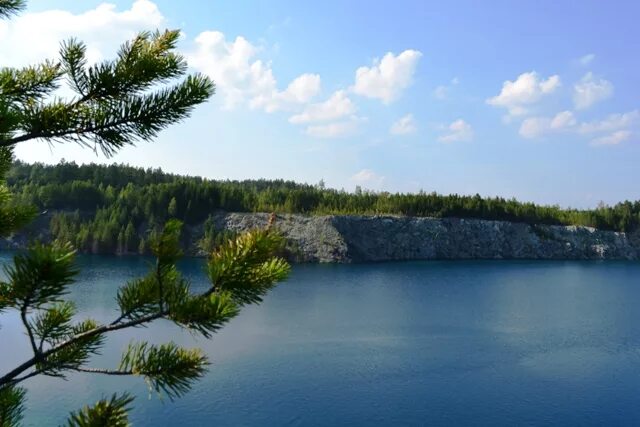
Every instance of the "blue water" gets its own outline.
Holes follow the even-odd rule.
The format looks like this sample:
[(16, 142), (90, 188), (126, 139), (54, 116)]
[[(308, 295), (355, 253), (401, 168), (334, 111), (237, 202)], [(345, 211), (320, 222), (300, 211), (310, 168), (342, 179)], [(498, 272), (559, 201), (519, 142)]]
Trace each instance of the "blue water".
[[(114, 367), (122, 348), (133, 338), (203, 347), (214, 362), (208, 375), (186, 396), (172, 403), (149, 394), (141, 378), (115, 378), (76, 374), (67, 381), (49, 378), (34, 378), (27, 383), (29, 394), (27, 425), (60, 425), (68, 411), (125, 388), (138, 396), (131, 419), (137, 425), (231, 426), (342, 425), (639, 425), (640, 417), (640, 264), (619, 262), (422, 262), (358, 265), (296, 266), (290, 279), (274, 290), (260, 307), (249, 307), (210, 341), (196, 338), (165, 321), (148, 328), (116, 333), (109, 339), (109, 349), (91, 365), (99, 367)], [(148, 259), (81, 257), (82, 275), (71, 296), (84, 314), (106, 321), (115, 317), (114, 295), (117, 285), (144, 272)], [(0, 317), (0, 372), (28, 356), (29, 349), (17, 317), (3, 313)], [(200, 260), (187, 260), (182, 266), (197, 288), (206, 286)]]

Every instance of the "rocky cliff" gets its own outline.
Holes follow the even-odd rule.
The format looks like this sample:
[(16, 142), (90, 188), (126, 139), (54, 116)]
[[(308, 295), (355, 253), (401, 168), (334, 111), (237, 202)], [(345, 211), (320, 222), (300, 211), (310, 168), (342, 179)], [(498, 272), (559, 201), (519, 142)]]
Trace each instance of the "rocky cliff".
[[(388, 216), (324, 216), (278, 215), (276, 224), (288, 241), (292, 258), (301, 262), (353, 262), (440, 259), (564, 259), (583, 260), (612, 259), (640, 260), (640, 232), (626, 233), (598, 230), (586, 227), (532, 225), (499, 221), (448, 218), (444, 219)], [(238, 231), (266, 225), (269, 214), (246, 214), (233, 213), (218, 216), (219, 227)]]
[[(319, 263), (335, 262), (339, 263), (402, 260), (455, 259), (523, 259), (588, 260), (607, 259), (640, 260), (640, 231), (626, 233), (598, 230), (586, 227), (533, 225), (500, 221), (448, 218), (444, 219), (388, 216), (312, 216), (283, 214), (277, 215), (276, 226), (287, 239), (287, 251), (292, 261)], [(215, 216), (216, 229), (239, 231), (266, 226), (270, 214), (254, 213), (220, 213)], [(197, 251), (195, 243), (202, 235), (204, 229), (202, 225), (185, 228), (187, 252), (192, 255), (205, 255)], [(47, 241), (48, 233), (48, 218), (38, 218), (35, 226), (39, 231), (34, 234)], [(17, 235), (0, 246), (12, 248), (24, 247), (27, 240), (27, 235)], [(32, 237), (34, 227), (30, 227)]]

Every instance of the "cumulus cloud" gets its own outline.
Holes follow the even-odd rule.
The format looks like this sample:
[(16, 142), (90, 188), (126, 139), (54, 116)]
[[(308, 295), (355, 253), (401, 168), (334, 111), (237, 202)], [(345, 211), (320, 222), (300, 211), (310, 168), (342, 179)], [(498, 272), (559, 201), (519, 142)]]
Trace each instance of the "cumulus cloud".
[(290, 117), (289, 122), (295, 124), (308, 124), (305, 130), (306, 134), (313, 137), (326, 139), (333, 138), (340, 138), (352, 135), (356, 133), (360, 124), (364, 119), (356, 116), (355, 113), (357, 109), (355, 105), (347, 95), (344, 90), (339, 90), (334, 93), (324, 102), (312, 104), (308, 104), (301, 112)]
[(473, 130), (471, 125), (466, 122), (462, 119), (458, 119), (446, 127), (447, 132), (439, 137), (438, 140), (445, 143), (465, 141), (471, 141), (474, 135)]
[[(167, 27), (167, 21), (155, 3), (149, 0), (136, 0), (129, 9), (120, 11), (115, 5), (104, 3), (88, 11), (76, 14), (67, 11), (55, 10), (22, 14), (12, 20), (0, 21), (0, 55), (3, 59), (3, 65), (19, 66), (40, 61), (44, 58), (52, 58), (57, 56), (61, 41), (74, 37), (86, 42), (89, 62), (96, 62), (112, 56), (121, 43), (130, 39), (141, 30), (151, 30)], [(227, 107), (232, 107), (246, 101), (253, 108), (259, 108), (269, 112), (291, 108), (309, 102), (320, 90), (321, 82), (318, 74), (303, 74), (295, 79), (283, 90), (279, 91), (270, 64), (255, 58), (260, 50), (242, 36), (228, 42), (223, 33), (216, 31), (204, 31), (195, 38), (195, 50), (186, 54), (190, 65), (214, 79)]]
[(519, 130), (519, 134), (524, 137), (529, 139), (538, 137), (549, 132), (572, 128), (576, 125), (577, 121), (574, 115), (571, 111), (563, 111), (551, 118), (545, 117), (533, 117), (525, 119), (522, 123)]
[(376, 60), (371, 67), (364, 66), (357, 69), (355, 79), (355, 83), (351, 88), (353, 92), (364, 97), (380, 99), (386, 104), (390, 103), (399, 97), (403, 91), (411, 85), (418, 61), (423, 54), (415, 50), (406, 50), (398, 55), (388, 52), (380, 61)]
[(571, 111), (564, 111), (557, 114), (551, 121), (550, 125), (552, 129), (561, 129), (571, 127), (575, 125), (577, 121), (574, 115)]
[(621, 130), (612, 133), (592, 140), (591, 144), (595, 146), (610, 145), (617, 145), (627, 140), (631, 137), (632, 133), (627, 130)]
[[(242, 36), (230, 37), (219, 31), (204, 31), (187, 41), (185, 55), (191, 67), (211, 77), (216, 82), (218, 97), (224, 107), (230, 109), (243, 106), (268, 112), (283, 111), (290, 112), (290, 123), (307, 125), (305, 132), (311, 136), (325, 138), (346, 136), (356, 133), (364, 119), (356, 116), (357, 107), (349, 96), (349, 92), (381, 100), (386, 103), (392, 102), (411, 84), (421, 52), (406, 50), (397, 55), (389, 53), (368, 67), (360, 67), (356, 72), (355, 83), (350, 89), (337, 91), (323, 102), (314, 101), (323, 88), (319, 74), (303, 73), (288, 82), (279, 82), (268, 59), (263, 57), (262, 48)], [(57, 10), (24, 13), (10, 20), (0, 20), (0, 55), (5, 66), (21, 66), (57, 57), (61, 41), (75, 36), (87, 43), (89, 61), (93, 63), (113, 56), (122, 42), (129, 40), (140, 31), (167, 28), (168, 22), (153, 0), (134, 0), (127, 10), (105, 2), (92, 9), (79, 13)]]
[(285, 90), (280, 92), (276, 89), (275, 80), (273, 86), (270, 90), (256, 96), (250, 101), (251, 108), (261, 108), (268, 112), (272, 112), (280, 110), (288, 110), (293, 108), (297, 105), (303, 105), (307, 103), (312, 99), (320, 92), (321, 80), (320, 76), (316, 74), (303, 74), (292, 81)]
[(406, 135), (411, 134), (416, 132), (417, 128), (414, 118), (412, 114), (407, 114), (396, 121), (392, 125), (390, 129), (390, 133), (394, 135)]
[(528, 113), (528, 107), (538, 102), (546, 95), (553, 93), (561, 84), (559, 75), (550, 76), (546, 79), (541, 79), (535, 71), (520, 74), (515, 81), (505, 81), (499, 94), (485, 101), (491, 106), (506, 108), (511, 116), (520, 116)]
[(640, 110), (634, 110), (629, 112), (610, 114), (605, 119), (581, 123), (578, 128), (578, 131), (583, 134), (591, 134), (601, 132), (610, 132), (628, 128), (637, 125), (640, 121)]
[(331, 97), (325, 101), (320, 103), (310, 104), (305, 107), (303, 111), (298, 114), (294, 115), (289, 118), (290, 123), (298, 124), (314, 122), (330, 121), (342, 118), (354, 114), (356, 110), (356, 106), (348, 96), (344, 90), (340, 90), (331, 95)]
[(248, 101), (250, 108), (261, 109), (267, 112), (290, 109), (294, 106), (306, 103), (319, 93), (321, 84), (320, 76), (313, 74), (302, 74), (292, 81), (285, 90), (279, 92), (277, 81), (274, 75), (270, 64), (256, 58), (259, 49), (243, 37), (239, 36), (229, 42), (223, 33), (216, 31), (206, 31), (199, 34), (195, 40), (196, 49), (187, 55), (190, 65), (196, 69), (212, 78), (215, 82), (219, 91), (224, 98), (225, 107), (231, 109)]
[(557, 114), (553, 117), (533, 117), (525, 119), (521, 124), (519, 132), (522, 137), (527, 138), (535, 138), (549, 134), (561, 132), (592, 137), (591, 145), (616, 145), (629, 139), (633, 133), (631, 129), (635, 128), (640, 122), (640, 111), (634, 110), (626, 113), (611, 114), (603, 119), (586, 122), (579, 122), (571, 111), (564, 111)]
[(573, 101), (576, 109), (586, 109), (597, 103), (610, 97), (613, 93), (614, 88), (612, 83), (604, 79), (595, 77), (592, 72), (588, 72), (579, 82), (574, 85)]
[(120, 44), (136, 35), (141, 30), (151, 30), (166, 26), (166, 20), (154, 3), (148, 0), (136, 0), (129, 9), (120, 11), (113, 4), (105, 3), (85, 12), (77, 14), (61, 10), (52, 10), (40, 12), (24, 13), (10, 20), (0, 20), (0, 56), (4, 66), (22, 66), (39, 62), (44, 58), (57, 58), (61, 42), (75, 36), (87, 44), (87, 55), (90, 62), (97, 62), (114, 53)]
[(532, 117), (524, 120), (521, 124), (519, 131), (519, 133), (522, 137), (530, 139), (538, 137), (545, 133), (549, 131), (551, 119), (544, 117)]
[(371, 188), (378, 188), (385, 182), (385, 177), (380, 175), (376, 173), (370, 169), (362, 169), (351, 177), (351, 180), (357, 185), (365, 186)]

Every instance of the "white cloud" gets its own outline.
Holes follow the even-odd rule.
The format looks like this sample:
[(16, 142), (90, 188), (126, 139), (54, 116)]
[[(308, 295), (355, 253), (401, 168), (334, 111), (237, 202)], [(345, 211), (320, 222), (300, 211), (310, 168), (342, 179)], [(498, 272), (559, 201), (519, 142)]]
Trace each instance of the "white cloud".
[(320, 75), (314, 74), (303, 74), (292, 81), (284, 91), (280, 92), (275, 89), (275, 83), (273, 88), (269, 91), (254, 97), (249, 104), (253, 108), (261, 108), (268, 112), (272, 112), (280, 110), (287, 110), (292, 108), (296, 105), (302, 105), (307, 103), (320, 92), (321, 80)]
[(640, 111), (634, 110), (626, 113), (612, 114), (603, 119), (587, 122), (579, 122), (571, 111), (564, 111), (557, 114), (553, 118), (545, 117), (533, 117), (525, 119), (520, 126), (519, 134), (525, 138), (536, 138), (548, 134), (562, 132), (578, 135), (592, 135), (591, 145), (616, 145), (627, 140), (631, 137), (632, 133), (631, 129), (637, 126), (640, 121)]
[(561, 129), (571, 127), (575, 125), (577, 121), (574, 115), (571, 111), (564, 111), (557, 114), (551, 121), (550, 125), (551, 129)]
[(631, 137), (632, 133), (627, 130), (621, 130), (612, 133), (592, 140), (590, 144), (596, 146), (607, 145), (617, 145), (627, 140)]
[(289, 122), (296, 124), (315, 122), (329, 121), (339, 119), (352, 114), (356, 112), (356, 106), (347, 95), (345, 91), (341, 90), (335, 92), (329, 99), (321, 103), (307, 105), (303, 111), (289, 118)]
[(358, 129), (358, 126), (361, 120), (354, 118), (353, 119), (325, 124), (308, 126), (305, 131), (306, 134), (313, 137), (325, 139), (340, 138), (350, 136), (356, 133)]
[(612, 83), (602, 78), (597, 78), (589, 71), (579, 82), (574, 85), (573, 101), (576, 109), (586, 109), (597, 103), (610, 97), (613, 93), (614, 88)]
[(392, 125), (390, 129), (390, 133), (394, 135), (405, 135), (415, 133), (417, 129), (416, 123), (414, 118), (412, 114), (407, 114), (396, 121)]
[(578, 131), (583, 134), (589, 134), (601, 132), (609, 132), (621, 130), (637, 125), (640, 121), (640, 110), (635, 110), (625, 113), (610, 114), (605, 119), (581, 123), (578, 128)]
[(351, 179), (355, 184), (369, 187), (370, 188), (378, 188), (385, 182), (385, 177), (380, 175), (376, 173), (370, 169), (362, 169), (362, 170), (353, 175)]
[(339, 138), (352, 135), (357, 132), (359, 124), (365, 120), (355, 115), (357, 109), (355, 105), (347, 95), (344, 90), (338, 90), (330, 98), (323, 102), (312, 104), (308, 104), (303, 111), (289, 118), (289, 122), (295, 124), (311, 124), (306, 127), (305, 132), (308, 135), (317, 138)]
[(566, 130), (572, 128), (576, 125), (577, 121), (574, 115), (571, 111), (563, 111), (551, 118), (545, 117), (533, 117), (525, 119), (520, 126), (519, 133), (522, 137), (531, 139), (553, 131), (557, 131)]
[[(155, 4), (148, 0), (135, 0), (128, 9), (119, 9), (113, 4), (103, 3), (92, 9), (77, 13), (61, 10), (49, 10), (38, 12), (26, 12), (7, 20), (0, 20), (0, 57), (3, 66), (18, 67), (39, 63), (46, 58), (57, 60), (61, 42), (75, 37), (87, 44), (87, 60), (92, 64), (113, 56), (122, 43), (133, 38), (136, 34), (143, 30), (163, 29), (167, 27), (167, 21)], [(16, 146), (16, 157), (26, 161), (43, 161), (48, 162), (61, 157), (72, 158), (78, 161), (88, 162), (101, 160), (92, 150), (80, 150), (72, 144), (57, 145), (53, 148), (41, 141), (29, 141)], [(69, 88), (59, 89), (56, 95), (64, 97), (72, 93)]]
[(531, 139), (532, 138), (536, 138), (549, 131), (550, 127), (551, 119), (544, 117), (532, 117), (524, 120), (521, 124), (519, 131), (519, 133), (522, 137)]
[(447, 143), (454, 142), (464, 141), (468, 141), (472, 140), (474, 135), (473, 130), (470, 124), (466, 123), (463, 119), (458, 119), (450, 124), (447, 128), (448, 132), (438, 138), (439, 141)]
[(539, 85), (542, 94), (548, 94), (554, 92), (560, 85), (560, 79), (558, 75), (554, 75), (545, 80), (540, 82)]
[(25, 13), (9, 20), (0, 20), (0, 56), (3, 66), (21, 66), (39, 62), (46, 58), (57, 58), (61, 42), (75, 36), (86, 43), (88, 60), (93, 63), (113, 54), (121, 43), (131, 38), (141, 30), (151, 30), (166, 26), (166, 20), (154, 3), (148, 0), (136, 0), (128, 10), (118, 11), (116, 5), (104, 3), (91, 10), (77, 14), (61, 10), (53, 10), (31, 13)]
[(319, 92), (321, 84), (320, 76), (316, 74), (303, 74), (292, 81), (284, 92), (286, 98), (290, 98), (292, 102), (305, 103), (311, 100)]
[(592, 53), (582, 56), (579, 60), (580, 64), (584, 66), (587, 66), (591, 64), (595, 59), (596, 55)]
[(544, 96), (553, 93), (561, 84), (559, 75), (550, 76), (546, 79), (541, 79), (535, 71), (521, 74), (515, 81), (504, 81), (500, 94), (486, 100), (489, 105), (506, 108), (511, 116), (518, 116), (526, 114), (529, 106), (538, 102)]
[[(77, 14), (66, 11), (58, 10), (22, 14), (13, 19), (0, 21), (0, 55), (5, 66), (19, 66), (40, 61), (44, 58), (56, 58), (61, 41), (75, 37), (87, 43), (87, 55), (90, 62), (96, 62), (112, 56), (121, 43), (130, 39), (141, 30), (164, 29), (167, 25), (167, 21), (154, 2), (147, 0), (136, 0), (129, 9), (120, 11), (112, 4), (104, 3), (91, 10)], [(195, 38), (196, 49), (186, 55), (190, 65), (213, 78), (226, 106), (230, 108), (246, 101), (253, 108), (261, 108), (268, 112), (284, 109), (291, 109), (308, 102), (320, 91), (320, 77), (316, 74), (303, 74), (292, 81), (285, 90), (279, 91), (270, 64), (256, 59), (259, 49), (241, 36), (229, 42), (220, 31), (204, 31)]]
[(414, 75), (418, 61), (422, 54), (421, 52), (414, 50), (405, 50), (397, 56), (390, 52), (385, 55), (380, 61), (375, 60), (371, 67), (364, 66), (357, 69), (355, 79), (355, 83), (352, 89), (354, 93), (366, 97), (379, 99), (387, 104), (398, 98), (404, 89), (408, 88), (412, 84)]
[(233, 41), (227, 41), (224, 34), (218, 31), (206, 31), (199, 34), (195, 39), (196, 49), (187, 55), (190, 66), (212, 78), (216, 83), (219, 92), (224, 98), (225, 107), (231, 109), (247, 102), (251, 108), (259, 108), (269, 112), (291, 109), (296, 105), (304, 104), (313, 98), (320, 90), (321, 81), (319, 76), (314, 74), (303, 74), (292, 81), (284, 91), (278, 91), (277, 84), (270, 64), (256, 58), (259, 49), (243, 37), (239, 36)]

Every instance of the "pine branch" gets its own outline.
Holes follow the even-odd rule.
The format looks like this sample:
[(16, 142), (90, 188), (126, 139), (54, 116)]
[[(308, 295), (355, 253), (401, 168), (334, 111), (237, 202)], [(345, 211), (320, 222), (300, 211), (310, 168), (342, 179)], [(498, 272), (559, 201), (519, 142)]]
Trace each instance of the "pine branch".
[(14, 256), (14, 262), (12, 266), (6, 266), (4, 270), (6, 275), (9, 279), (12, 289), (10, 297), (12, 303), (15, 307), (38, 308), (46, 304), (58, 301), (68, 292), (67, 288), (73, 281), (78, 271), (73, 266), (75, 251), (68, 245), (59, 245), (47, 246), (40, 244), (35, 244), (25, 253)]
[(63, 70), (71, 86), (81, 97), (76, 104), (84, 102), (89, 99), (88, 90), (89, 85), (87, 76), (84, 70), (87, 64), (86, 55), (86, 44), (79, 42), (77, 39), (73, 38), (62, 44), (60, 52)]
[[(55, 353), (58, 352), (83, 340), (107, 333), (131, 327), (139, 326), (161, 318), (168, 313), (157, 313), (151, 315), (124, 323), (100, 326), (82, 333), (75, 335), (67, 340), (55, 345), (41, 353), (41, 358), (45, 359)], [(4, 375), (0, 379), (0, 387), (10, 384), (16, 384), (22, 380), (18, 381), (18, 375), (35, 366), (40, 361), (35, 358), (31, 358)]]
[(10, 386), (0, 386), (0, 426), (5, 427), (11, 427), (20, 425), (23, 417), (26, 389)]
[(120, 376), (131, 376), (135, 373), (131, 370), (126, 371), (122, 370), (114, 370), (98, 368), (88, 368), (80, 367), (73, 370), (86, 373), (93, 373), (109, 375)]
[(7, 18), (17, 13), (25, 8), (26, 4), (24, 0), (0, 0), (0, 18)]
[(6, 102), (17, 102), (25, 104), (39, 101), (51, 93), (58, 88), (58, 80), (62, 76), (61, 65), (47, 61), (39, 65), (18, 69), (6, 68), (0, 70), (0, 96)]
[(86, 406), (81, 410), (71, 414), (67, 424), (70, 427), (96, 427), (100, 426), (119, 427), (129, 427), (128, 413), (134, 398), (125, 392), (122, 396), (113, 395), (110, 400), (102, 399), (93, 406)]
[(210, 363), (200, 349), (184, 349), (173, 343), (169, 343), (156, 346), (145, 342), (130, 345), (124, 353), (119, 368), (123, 372), (131, 371), (133, 375), (144, 376), (150, 388), (154, 389), (157, 393), (163, 392), (171, 399), (181, 396), (189, 390), (192, 382), (202, 377), (206, 371), (206, 366)]
[(75, 305), (71, 302), (66, 301), (54, 305), (48, 308), (43, 312), (37, 314), (34, 321), (30, 323), (39, 342), (38, 348), (41, 353), (45, 342), (55, 342), (69, 335), (72, 331), (71, 321), (75, 313)]
[[(124, 293), (117, 294), (120, 306), (131, 297), (132, 305), (111, 323), (98, 326), (87, 325), (86, 329), (73, 334), (40, 353), (40, 357), (33, 357), (0, 378), (0, 385), (15, 384), (17, 376), (40, 363), (45, 371), (55, 368), (55, 355), (77, 344), (101, 337), (106, 333), (132, 327), (140, 326), (161, 318), (167, 318), (179, 324), (208, 336), (239, 312), (236, 300), (240, 305), (260, 301), (263, 295), (277, 282), (285, 278), (289, 270), (288, 264), (274, 255), (282, 243), (281, 237), (269, 230), (258, 230), (242, 235), (220, 247), (212, 256), (208, 264), (211, 287), (197, 296), (188, 296), (188, 289), (180, 278), (174, 264), (180, 255), (179, 245), (180, 221), (171, 221), (153, 245), (162, 273), (159, 281), (142, 281), (124, 288), (132, 292), (142, 285), (149, 286), (140, 296), (126, 297)], [(59, 360), (64, 365), (51, 372), (56, 373), (63, 369), (79, 369), (86, 358), (85, 352), (72, 358)], [(162, 309), (152, 311), (146, 307), (157, 307), (158, 294), (153, 295), (154, 286), (162, 285), (170, 286), (162, 296), (168, 298)], [(144, 307), (138, 316), (126, 321), (121, 321), (137, 308)], [(56, 296), (60, 291), (54, 287), (49, 296)], [(222, 293), (212, 293), (218, 288)]]
[(156, 262), (156, 270), (155, 272), (158, 290), (158, 301), (159, 311), (161, 312), (165, 310), (164, 298), (163, 285), (163, 279), (161, 269), (161, 264), (159, 258)]
[(19, 377), (13, 380), (10, 384), (17, 384), (35, 376), (45, 373), (44, 372), (43, 370), (35, 370), (21, 377)]
[(34, 106), (26, 113), (23, 134), (0, 141), (1, 147), (10, 147), (22, 142), (35, 139), (42, 139), (53, 142), (57, 140), (75, 142), (87, 146), (91, 143), (98, 144), (106, 155), (110, 155), (125, 145), (131, 145), (138, 141), (147, 141), (152, 139), (163, 129), (187, 117), (195, 106), (207, 100), (214, 93), (214, 84), (207, 78), (200, 75), (190, 76), (183, 82), (173, 87), (164, 89), (156, 93), (138, 96), (128, 96), (111, 101), (92, 104), (89, 100), (81, 104), (66, 104), (60, 101), (46, 106)]
[(29, 300), (27, 299), (22, 306), (20, 312), (22, 322), (27, 332), (32, 349), (34, 358), (38, 358), (40, 354), (35, 339), (33, 331), (29, 322), (27, 318), (27, 312), (29, 305)]

